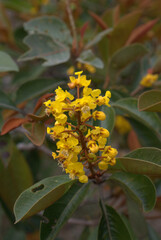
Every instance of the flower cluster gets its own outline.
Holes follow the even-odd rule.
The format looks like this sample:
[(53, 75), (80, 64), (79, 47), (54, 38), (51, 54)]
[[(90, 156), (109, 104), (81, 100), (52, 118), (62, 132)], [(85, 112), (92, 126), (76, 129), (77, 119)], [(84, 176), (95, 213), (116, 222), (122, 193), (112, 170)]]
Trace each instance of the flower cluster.
[(57, 153), (53, 152), (52, 155), (54, 159), (58, 159), (59, 165), (68, 173), (71, 179), (78, 178), (80, 182), (84, 183), (88, 182), (88, 178), (94, 179), (99, 182), (101, 177), (107, 169), (109, 164), (113, 166), (116, 162), (115, 157), (118, 151), (110, 146), (106, 146), (107, 140), (109, 136), (109, 132), (107, 129), (97, 126), (90, 125), (90, 121), (97, 120), (105, 120), (106, 116), (104, 112), (96, 110), (97, 107), (103, 105), (110, 106), (109, 103), (111, 95), (110, 91), (106, 91), (105, 96), (101, 96), (101, 90), (97, 89), (93, 90), (88, 87), (92, 80), (87, 80), (85, 75), (81, 75), (83, 72), (76, 72), (77, 77), (71, 76), (68, 85), (70, 89), (76, 88), (76, 100), (73, 95), (66, 90), (65, 91), (58, 87), (55, 91), (55, 99), (44, 102), (46, 109), (46, 114), (55, 116), (55, 125), (47, 128), (47, 132), (55, 142), (57, 139)]
[(153, 83), (158, 80), (158, 75), (157, 74), (153, 74), (149, 73), (145, 76), (144, 76), (140, 82), (140, 85), (144, 87), (152, 87)]

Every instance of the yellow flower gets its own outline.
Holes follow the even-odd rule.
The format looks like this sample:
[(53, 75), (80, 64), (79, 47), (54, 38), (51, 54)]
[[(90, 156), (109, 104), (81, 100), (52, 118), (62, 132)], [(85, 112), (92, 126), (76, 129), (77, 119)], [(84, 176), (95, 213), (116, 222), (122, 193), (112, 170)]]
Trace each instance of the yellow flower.
[(83, 175), (79, 177), (79, 181), (82, 183), (87, 183), (88, 181), (88, 177), (85, 175)]
[(97, 120), (102, 120), (102, 121), (106, 119), (106, 116), (104, 112), (100, 111), (95, 111), (95, 113), (94, 111), (92, 115), (94, 120), (99, 119)]
[(96, 68), (93, 66), (89, 64), (85, 64), (85, 69), (89, 72), (93, 74), (96, 72)]
[(102, 170), (107, 170), (108, 166), (108, 163), (104, 161), (100, 161), (98, 164), (99, 169)]
[[(89, 122), (91, 118), (101, 120), (105, 120), (106, 116), (104, 112), (100, 111), (94, 111), (97, 106), (105, 105), (110, 106), (109, 103), (111, 95), (110, 91), (106, 91), (105, 96), (101, 96), (101, 90), (97, 89), (93, 90), (88, 87), (91, 81), (86, 79), (86, 75), (81, 75), (82, 71), (74, 73), (78, 77), (70, 77), (70, 83), (68, 84), (70, 88), (77, 88), (77, 98), (76, 98), (66, 90), (65, 91), (59, 86), (55, 91), (55, 100), (49, 100), (44, 103), (46, 107), (46, 114), (52, 114), (55, 120), (53, 127), (47, 127), (47, 132), (56, 143), (58, 155), (56, 153), (52, 153), (53, 158), (58, 160), (58, 164), (68, 173), (70, 178), (73, 179), (78, 178), (81, 183), (85, 183), (88, 182), (88, 176), (96, 181), (105, 173), (100, 171), (107, 170), (109, 164), (113, 166), (116, 162), (117, 149), (105, 145), (109, 136), (109, 131), (106, 129), (98, 126), (94, 126)], [(83, 91), (79, 92), (81, 87), (83, 87)], [(88, 173), (85, 173), (84, 169), (85, 167)]]
[(65, 114), (62, 114), (58, 115), (56, 118), (55, 116), (56, 122), (56, 124), (62, 124), (62, 125), (66, 123), (67, 119), (67, 116)]
[(91, 141), (88, 142), (88, 146), (91, 152), (93, 153), (97, 153), (99, 149), (98, 144), (97, 146), (96, 142), (91, 140)]
[(85, 172), (84, 172), (83, 168), (83, 164), (79, 162), (75, 162), (77, 163), (72, 163), (68, 164), (68, 165), (66, 169), (66, 173), (69, 173), (71, 179), (75, 179), (76, 176), (79, 177), (83, 175), (84, 175)]
[(74, 66), (70, 66), (72, 67), (68, 68), (67, 73), (69, 75), (73, 75), (75, 70)]
[[(75, 72), (75, 75), (77, 75), (77, 78), (76, 78), (72, 76), (70, 78), (71, 84), (72, 82), (75, 86), (84, 87), (82, 86), (86, 87), (90, 85), (91, 81), (92, 80), (87, 80), (85, 75), (82, 75), (81, 77), (81, 75), (83, 71), (79, 71), (81, 72)], [(70, 87), (70, 86), (68, 83), (69, 87)]]
[(145, 76), (144, 76), (140, 82), (140, 85), (144, 87), (152, 87), (153, 83), (158, 80), (158, 75), (156, 74), (151, 74), (149, 73)]
[(120, 133), (119, 134), (123, 135), (128, 133), (131, 129), (131, 126), (129, 122), (123, 117), (119, 115), (117, 115), (116, 118), (115, 122), (115, 126), (116, 130)]

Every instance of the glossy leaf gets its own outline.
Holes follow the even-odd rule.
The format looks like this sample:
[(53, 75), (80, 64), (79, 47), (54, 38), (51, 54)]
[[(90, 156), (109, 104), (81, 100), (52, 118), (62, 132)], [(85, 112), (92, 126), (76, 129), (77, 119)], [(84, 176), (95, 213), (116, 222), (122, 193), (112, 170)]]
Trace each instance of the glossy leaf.
[(117, 164), (111, 168), (114, 170), (120, 171), (121, 170), (126, 171), (130, 173), (134, 173), (143, 174), (151, 176), (155, 176), (160, 177), (161, 175), (161, 150), (156, 148), (149, 147), (145, 148), (141, 148), (131, 152), (123, 157), (121, 157), (117, 158)]
[(82, 185), (82, 186), (77, 192), (71, 199), (67, 205), (64, 209), (57, 222), (54, 228), (51, 232), (47, 240), (54, 240), (57, 235), (58, 234), (60, 230), (66, 222), (71, 216), (80, 204), (87, 193), (89, 188), (89, 183), (85, 184)]
[(101, 59), (95, 56), (93, 52), (90, 50), (87, 50), (83, 51), (80, 55), (78, 59), (77, 57), (77, 61), (84, 64), (88, 64), (93, 66), (97, 68), (103, 68), (103, 63)]
[(109, 206), (102, 207), (102, 213), (103, 215), (100, 222), (99, 226), (98, 235), (98, 239), (101, 240), (126, 240), (131, 240), (131, 237), (127, 228), (119, 214), (111, 207)]
[(26, 61), (36, 59), (44, 59), (45, 61), (43, 64), (43, 66), (52, 66), (57, 65), (61, 63), (63, 63), (69, 60), (70, 56), (70, 52), (69, 47), (61, 43), (53, 41), (53, 39), (49, 36), (41, 34), (33, 34), (28, 36), (24, 39), (24, 43), (28, 46), (30, 50), (24, 54), (18, 59), (21, 61)]
[(66, 175), (62, 175), (64, 176), (57, 176), (46, 178), (35, 184), (21, 193), (21, 194), (16, 201), (14, 207), (14, 212), (16, 220), (16, 223), (23, 219), (24, 219), (33, 215), (37, 213), (46, 208), (59, 199), (69, 188), (74, 182), (75, 181), (68, 179), (70, 178)]
[(39, 80), (31, 81), (30, 81), (24, 84), (18, 89), (16, 98), (16, 102), (19, 103), (30, 100), (34, 98), (43, 94), (48, 91), (53, 91), (59, 84), (59, 86), (64, 84), (66, 82), (60, 81), (62, 82), (56, 82), (56, 80), (50, 79), (37, 79)]
[[(32, 143), (38, 146), (41, 146), (43, 143), (45, 138), (46, 132), (46, 128), (44, 123), (42, 122), (35, 122), (31, 124), (29, 124), (31, 123), (27, 124), (26, 130), (28, 130), (28, 132), (25, 132), (25, 135), (29, 138)], [(22, 126), (25, 128), (25, 125)], [(29, 129), (28, 127), (29, 125)]]
[(131, 117), (140, 122), (149, 128), (156, 132), (156, 134), (161, 133), (161, 122), (157, 114), (156, 113), (144, 112), (139, 112), (137, 106), (137, 99), (131, 98), (124, 98), (126, 99), (122, 99), (114, 103), (112, 106), (117, 108), (121, 110), (125, 113), (129, 115)]
[(17, 71), (19, 70), (17, 65), (7, 53), (0, 51), (0, 72), (16, 71)]
[(138, 101), (138, 105), (139, 111), (144, 111), (157, 112), (161, 112), (161, 91), (159, 90), (150, 90), (152, 91), (147, 91), (140, 95)]
[(81, 184), (76, 183), (74, 184), (73, 184), (69, 190), (59, 199), (51, 206), (45, 210), (43, 216), (46, 218), (44, 219), (48, 219), (48, 221), (47, 223), (43, 222), (41, 222), (41, 229), (40, 234), (41, 240), (46, 240), (49, 235), (54, 227), (55, 227), (57, 222), (63, 213), (64, 210), (68, 204), (70, 204), (71, 199), (73, 198), (75, 194), (77, 194), (80, 188), (82, 187)]
[(49, 36), (54, 40), (59, 43), (60, 42), (67, 44), (72, 43), (72, 38), (69, 30), (64, 22), (60, 19), (56, 17), (52, 16), (43, 16), (41, 17), (35, 18), (31, 20), (24, 24), (24, 27), (27, 32), (29, 32), (29, 34), (36, 34), (34, 33), (43, 34)]
[(91, 41), (86, 44), (85, 48), (88, 49), (86, 48), (91, 48), (92, 47), (98, 43), (107, 35), (111, 33), (113, 29), (111, 28), (109, 28), (97, 34)]
[(110, 40), (109, 53), (111, 57), (114, 53), (115, 52), (122, 47), (123, 47), (127, 40), (129, 36), (133, 30), (137, 23), (140, 17), (141, 13), (139, 10), (137, 10), (125, 15), (125, 16), (122, 17), (114, 28), (114, 29), (110, 37)]
[(14, 203), (19, 194), (27, 188), (32, 185), (33, 182), (31, 172), (27, 163), (20, 151), (19, 151), (11, 140), (7, 137), (1, 137), (0, 145), (4, 147), (0, 149), (0, 197), (9, 209), (12, 211)]
[(144, 56), (144, 55), (148, 53), (147, 49), (143, 46), (143, 45), (135, 43), (137, 44), (129, 45), (131, 46), (126, 46), (122, 48), (113, 54), (109, 63), (108, 70), (109, 68), (109, 75), (111, 79), (115, 79), (118, 73), (122, 70), (128, 65), (133, 62), (139, 59)]
[(15, 105), (10, 99), (4, 92), (0, 91), (0, 108), (6, 109), (10, 109), (18, 111), (20, 110), (18, 108), (17, 109)]
[(129, 119), (130, 123), (132, 126), (135, 132), (136, 133), (140, 143), (142, 147), (152, 147), (161, 148), (161, 143), (160, 139), (158, 135), (155, 131), (150, 129), (143, 124), (133, 119)]
[(1, 135), (3, 135), (20, 126), (24, 123), (28, 121), (27, 119), (23, 118), (12, 118), (8, 120), (7, 120), (3, 126), (1, 130)]
[(109, 179), (119, 184), (123, 189), (127, 195), (131, 198), (135, 199), (143, 208), (145, 212), (152, 210), (155, 204), (156, 198), (156, 193), (154, 185), (150, 179), (148, 177), (140, 175), (130, 173), (122, 172), (117, 172), (119, 173), (114, 173)]

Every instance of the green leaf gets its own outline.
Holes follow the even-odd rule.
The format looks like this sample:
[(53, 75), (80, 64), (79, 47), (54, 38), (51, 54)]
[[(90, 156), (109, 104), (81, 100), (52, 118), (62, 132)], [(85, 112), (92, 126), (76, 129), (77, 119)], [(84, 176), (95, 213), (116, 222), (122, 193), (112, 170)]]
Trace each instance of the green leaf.
[(69, 47), (60, 42), (56, 42), (49, 36), (41, 34), (33, 34), (26, 37), (25, 36), (24, 42), (30, 49), (29, 51), (22, 55), (19, 59), (19, 61), (26, 61), (36, 59), (44, 59), (45, 61), (43, 64), (43, 66), (52, 66), (57, 65), (61, 63), (63, 63), (69, 60), (70, 56), (70, 51)]
[(141, 11), (139, 10), (137, 10), (125, 15), (118, 21), (117, 25), (115, 25), (114, 29), (111, 35), (109, 41), (110, 39), (109, 52), (110, 56), (112, 56), (115, 51), (119, 49), (123, 46), (124, 46), (131, 33), (135, 27), (137, 23), (138, 22), (141, 15)]
[(100, 222), (99, 226), (98, 235), (98, 239), (101, 240), (131, 240), (131, 237), (127, 228), (119, 214), (111, 207), (109, 206), (104, 206), (106, 207), (101, 206), (103, 215)]
[(117, 171), (121, 170), (126, 171), (132, 173), (145, 174), (145, 175), (161, 177), (161, 150), (156, 148), (149, 147), (146, 148), (141, 148), (131, 152), (128, 154), (126, 156), (117, 158), (117, 164), (111, 168), (114, 170), (118, 170)]
[(148, 51), (143, 45), (139, 44), (136, 43), (129, 46), (126, 46), (122, 48), (115, 53), (114, 54), (111, 58), (108, 68), (109, 72), (110, 79), (115, 80), (117, 76), (120, 72), (122, 70), (131, 63), (139, 59), (144, 56), (144, 55), (148, 53)]
[(29, 32), (29, 34), (43, 34), (51, 37), (54, 41), (58, 43), (60, 42), (66, 44), (71, 44), (72, 42), (72, 38), (69, 30), (64, 22), (60, 19), (53, 16), (45, 16), (41, 17), (35, 18), (31, 20), (24, 24), (24, 27), (27, 32)]
[(69, 203), (70, 205), (70, 202), (72, 198), (78, 191), (82, 186), (81, 184), (76, 183), (74, 184), (73, 184), (69, 190), (59, 199), (51, 206), (47, 208), (44, 212), (43, 217), (44, 215), (45, 219), (48, 219), (48, 221), (47, 223), (43, 222), (41, 222), (40, 230), (40, 234), (41, 240), (46, 240), (53, 228), (53, 226), (55, 226), (58, 220), (63, 213), (64, 210)]
[(115, 112), (113, 108), (111, 107), (103, 106), (101, 110), (102, 111), (106, 114), (106, 119), (103, 121), (101, 121), (100, 126), (104, 128), (108, 129), (109, 133), (110, 131), (110, 135), (111, 137), (112, 133), (115, 123)]
[(107, 35), (112, 32), (112, 30), (114, 29), (110, 28), (108, 29), (107, 29), (99, 33), (90, 41), (86, 44), (85, 49), (90, 48), (97, 44), (98, 43)]
[(74, 182), (75, 181), (68, 179), (70, 178), (66, 175), (61, 175), (63, 176), (58, 176), (50, 177), (46, 178), (35, 184), (23, 192), (21, 194), (16, 201), (14, 207), (14, 212), (16, 220), (16, 223), (23, 219), (24, 219), (33, 215), (37, 213), (46, 208), (59, 199), (69, 188)]
[(0, 108), (6, 109), (10, 109), (18, 111), (20, 110), (18, 108), (17, 109), (15, 105), (6, 94), (1, 91), (0, 92)]
[(65, 208), (57, 221), (55, 226), (53, 230), (51, 232), (47, 240), (54, 240), (57, 235), (62, 227), (63, 227), (66, 222), (74, 212), (80, 204), (81, 203), (83, 199), (86, 195), (88, 191), (89, 187), (90, 184), (88, 182), (87, 184), (83, 184), (82, 186), (77, 192), (70, 200), (66, 207)]
[(33, 181), (32, 177), (31, 172), (27, 163), (20, 151), (18, 150), (12, 141), (12, 140), (5, 136), (6, 137), (1, 137), (0, 145), (4, 147), (2, 148), (1, 146), (0, 155), (0, 197), (10, 210), (14, 209), (13, 208), (14, 203), (17, 198), (22, 191), (32, 185)]
[(128, 197), (127, 199), (128, 213), (130, 223), (135, 234), (137, 238), (137, 239), (142, 240), (149, 240), (148, 235), (148, 231), (146, 222), (145, 217), (144, 217), (141, 209), (137, 202), (132, 198)]
[(131, 225), (129, 221), (130, 220), (126, 218), (128, 217), (126, 217), (122, 214), (120, 215), (122, 219), (124, 222), (124, 223), (126, 226), (130, 234), (132, 240), (138, 240), (138, 238), (136, 238), (135, 234)]
[(122, 172), (117, 172), (119, 173), (115, 173), (108, 179), (115, 182), (120, 185), (128, 196), (133, 199), (142, 206), (145, 212), (152, 210), (155, 204), (156, 200), (156, 191), (154, 185), (150, 179), (148, 177), (140, 175), (130, 173)]
[[(26, 131), (25, 134), (29, 139), (30, 139), (32, 143), (38, 146), (41, 146), (43, 143), (45, 138), (46, 132), (46, 128), (44, 123), (42, 122), (35, 122), (32, 124), (29, 123), (30, 126), (31, 124), (30, 128), (26, 128), (28, 130), (28, 134)], [(25, 124), (22, 126), (25, 128)]]
[(150, 239), (148, 240), (161, 240), (161, 238), (158, 234), (152, 227), (149, 223), (148, 226), (148, 230)]
[(133, 119), (128, 119), (133, 128), (136, 133), (140, 143), (142, 147), (152, 147), (161, 148), (161, 142), (159, 137), (158, 136), (156, 132), (150, 129), (143, 124)]
[(14, 228), (14, 227), (10, 227), (12, 228), (8, 229), (3, 239), (4, 240), (8, 240), (12, 239), (15, 240), (13, 239), (18, 240), (26, 240), (26, 233), (25, 232), (21, 230), (19, 231)]
[(94, 53), (90, 50), (86, 50), (84, 51), (80, 54), (79, 58), (76, 59), (77, 61), (84, 64), (88, 64), (93, 66), (97, 68), (101, 68), (99, 69), (103, 68), (104, 65), (103, 64), (102, 60), (94, 55)]
[(0, 72), (16, 71), (17, 71), (19, 70), (17, 65), (7, 53), (0, 51)]
[(157, 112), (161, 112), (161, 90), (150, 90), (152, 91), (147, 91), (140, 95), (138, 101), (138, 105), (139, 111), (144, 111)]
[(14, 84), (17, 86), (17, 85), (21, 85), (31, 80), (35, 80), (47, 69), (43, 67), (38, 64), (39, 65), (28, 66), (24, 68), (23, 68), (17, 73), (16, 73), (12, 82)]
[(131, 98), (126, 98), (118, 101), (113, 104), (112, 105), (112, 106), (117, 108), (121, 110), (127, 114), (134, 119), (140, 122), (153, 131), (158, 135), (159, 131), (161, 134), (161, 122), (157, 114), (156, 113), (144, 112), (139, 112), (137, 108), (137, 99)]
[(30, 100), (47, 92), (52, 90), (58, 86), (62, 85), (66, 82), (61, 81), (61, 82), (51, 79), (37, 79), (39, 80), (31, 81), (30, 81), (22, 85), (17, 91), (16, 98), (16, 102), (17, 104), (22, 102)]

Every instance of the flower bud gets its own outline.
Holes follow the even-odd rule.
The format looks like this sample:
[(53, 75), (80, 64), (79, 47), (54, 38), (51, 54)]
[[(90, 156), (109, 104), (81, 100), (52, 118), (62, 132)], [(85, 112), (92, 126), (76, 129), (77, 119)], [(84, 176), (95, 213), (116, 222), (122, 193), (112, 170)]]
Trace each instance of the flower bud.
[(98, 120), (102, 120), (102, 121), (106, 119), (106, 116), (104, 112), (100, 111), (95, 111), (95, 113), (94, 111), (92, 115), (95, 121), (97, 118)]
[(88, 162), (95, 162), (97, 160), (97, 156), (93, 153), (89, 153), (88, 156)]
[(91, 140), (91, 141), (88, 142), (88, 146), (91, 152), (93, 153), (97, 153), (99, 149), (98, 144), (97, 146), (96, 142)]
[(109, 164), (104, 161), (100, 161), (98, 164), (99, 169), (102, 170), (107, 170), (108, 166), (108, 165)]
[(77, 85), (73, 82), (69, 82), (71, 83), (68, 83), (68, 85), (70, 89), (74, 89), (76, 86)]
[(116, 164), (116, 159), (114, 158), (112, 159), (110, 159), (112, 160), (108, 163), (112, 166)]
[(88, 177), (85, 175), (83, 175), (79, 177), (79, 182), (83, 183), (87, 183), (88, 181)]
[(101, 136), (105, 138), (108, 138), (110, 134), (108, 130), (104, 128), (101, 128), (100, 131)]

